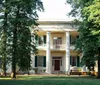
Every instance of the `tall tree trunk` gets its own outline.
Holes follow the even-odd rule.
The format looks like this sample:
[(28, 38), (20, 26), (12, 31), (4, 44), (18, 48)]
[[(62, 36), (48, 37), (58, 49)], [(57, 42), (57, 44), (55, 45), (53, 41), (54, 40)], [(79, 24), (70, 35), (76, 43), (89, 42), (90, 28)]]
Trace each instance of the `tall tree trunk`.
[(98, 74), (97, 78), (100, 78), (100, 47), (98, 47)]
[(2, 70), (4, 76), (6, 76), (6, 60), (5, 56), (3, 60), (2, 68), (3, 72)]
[[(17, 21), (16, 23), (15, 21), (13, 32), (13, 47), (12, 60), (12, 78), (16, 78), (16, 66), (17, 60), (18, 52), (17, 49), (18, 51), (17, 46), (18, 46), (17, 43), (18, 37), (17, 36), (18, 32), (17, 31), (19, 30), (17, 30), (19, 26), (20, 22)], [(16, 15), (16, 19), (14, 20), (17, 20), (19, 17), (19, 7), (18, 5)]]
[(13, 47), (12, 60), (12, 78), (16, 78), (16, 63), (17, 51), (17, 28), (15, 27), (13, 31)]
[[(3, 63), (2, 67), (4, 76), (6, 76), (6, 60), (7, 56), (6, 51), (7, 53), (6, 49), (7, 45), (6, 47), (7, 43), (7, 19), (8, 13), (6, 11), (4, 15), (4, 20), (3, 31), (3, 35), (2, 39), (3, 41), (3, 51), (4, 51), (2, 55), (3, 59)], [(5, 8), (8, 8), (6, 6), (5, 4)]]
[(100, 57), (98, 60), (98, 74), (97, 78), (100, 78)]
[(7, 58), (6, 53), (6, 43), (7, 39), (6, 32), (4, 29), (5, 29), (4, 27), (2, 35), (2, 39), (0, 40), (4, 41), (2, 43), (2, 72), (5, 77), (6, 75), (6, 56)]

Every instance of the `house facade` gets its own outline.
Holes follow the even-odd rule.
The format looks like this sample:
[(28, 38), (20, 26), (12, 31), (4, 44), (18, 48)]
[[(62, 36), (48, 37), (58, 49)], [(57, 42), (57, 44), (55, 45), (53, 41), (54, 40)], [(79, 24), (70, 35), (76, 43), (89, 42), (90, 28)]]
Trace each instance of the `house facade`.
[(67, 21), (39, 21), (39, 26), (34, 30), (38, 30), (37, 32), (37, 36), (34, 37), (36, 38), (35, 41), (37, 46), (38, 52), (38, 54), (36, 55), (32, 55), (32, 68), (38, 68), (38, 72), (41, 73), (45, 72), (44, 71), (49, 74), (56, 73), (60, 71), (69, 74), (71, 70), (71, 68), (75, 66), (78, 67), (80, 66), (81, 59), (81, 55), (79, 56), (77, 52), (73, 49), (75, 49), (75, 43), (78, 37), (79, 32), (78, 34), (77, 30), (79, 29), (73, 27), (71, 24), (71, 22)]

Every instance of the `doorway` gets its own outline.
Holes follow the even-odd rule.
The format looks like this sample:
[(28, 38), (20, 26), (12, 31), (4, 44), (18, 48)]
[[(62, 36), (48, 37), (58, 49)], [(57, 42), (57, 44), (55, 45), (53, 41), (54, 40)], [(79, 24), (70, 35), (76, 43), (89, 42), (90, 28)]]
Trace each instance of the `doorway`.
[(54, 69), (55, 71), (59, 71), (60, 69), (60, 60), (55, 60)]

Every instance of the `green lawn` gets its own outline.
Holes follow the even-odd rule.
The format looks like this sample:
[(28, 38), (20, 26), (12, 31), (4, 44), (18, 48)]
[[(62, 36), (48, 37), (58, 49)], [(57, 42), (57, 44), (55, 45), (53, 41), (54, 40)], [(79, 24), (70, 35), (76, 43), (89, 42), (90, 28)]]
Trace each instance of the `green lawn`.
[(50, 76), (52, 77), (48, 76), (18, 76), (16, 80), (7, 78), (0, 78), (0, 85), (100, 85), (100, 80), (95, 78), (87, 77), (70, 77), (56, 76)]

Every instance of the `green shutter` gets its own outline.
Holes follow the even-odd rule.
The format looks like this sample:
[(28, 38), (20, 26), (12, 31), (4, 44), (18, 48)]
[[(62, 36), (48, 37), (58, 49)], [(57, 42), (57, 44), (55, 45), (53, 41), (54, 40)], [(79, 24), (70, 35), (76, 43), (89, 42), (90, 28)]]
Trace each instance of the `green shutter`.
[(36, 45), (38, 45), (38, 35), (35, 35)]
[(43, 67), (46, 67), (46, 56), (44, 56), (43, 59)]
[(78, 55), (77, 58), (77, 67), (79, 67), (79, 62), (80, 64), (79, 60), (80, 60)]
[(71, 62), (71, 55), (70, 58), (70, 65), (72, 65)]
[(79, 37), (79, 35), (77, 35), (77, 40)]
[(35, 56), (35, 67), (37, 67), (37, 56)]
[(45, 45), (46, 43), (46, 35), (44, 35), (44, 41), (43, 39)]

